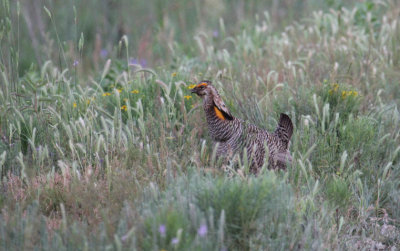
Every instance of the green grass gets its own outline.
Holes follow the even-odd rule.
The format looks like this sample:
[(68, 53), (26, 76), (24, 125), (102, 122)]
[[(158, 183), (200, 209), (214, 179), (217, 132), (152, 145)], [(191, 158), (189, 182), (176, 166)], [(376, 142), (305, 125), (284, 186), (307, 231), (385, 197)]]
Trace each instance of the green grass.
[[(85, 6), (77, 2), (44, 1), (35, 13), (27, 3), (1, 0), (0, 16), (0, 249), (103, 250), (271, 250), (328, 249), (351, 250), (400, 247), (400, 88), (400, 31), (398, 14), (400, 6), (396, 1), (344, 3), (340, 1), (244, 1), (208, 1), (202, 3), (183, 1), (151, 1), (147, 4), (125, 1), (87, 1)], [(249, 174), (247, 163), (234, 163), (224, 166), (216, 160), (199, 98), (191, 95), (188, 86), (202, 79), (211, 79), (234, 115), (267, 130), (274, 130), (281, 111), (290, 115), (295, 128), (290, 149), (294, 161), (286, 172), (264, 170), (256, 177)]]

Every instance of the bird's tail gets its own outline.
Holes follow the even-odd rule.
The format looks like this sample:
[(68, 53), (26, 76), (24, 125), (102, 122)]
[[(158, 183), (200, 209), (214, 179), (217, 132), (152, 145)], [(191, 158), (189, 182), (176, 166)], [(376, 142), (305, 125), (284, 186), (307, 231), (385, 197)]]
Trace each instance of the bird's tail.
[(277, 127), (275, 131), (275, 133), (281, 141), (283, 145), (284, 149), (288, 149), (290, 139), (293, 133), (293, 125), (291, 120), (288, 115), (281, 113), (280, 115), (280, 119)]

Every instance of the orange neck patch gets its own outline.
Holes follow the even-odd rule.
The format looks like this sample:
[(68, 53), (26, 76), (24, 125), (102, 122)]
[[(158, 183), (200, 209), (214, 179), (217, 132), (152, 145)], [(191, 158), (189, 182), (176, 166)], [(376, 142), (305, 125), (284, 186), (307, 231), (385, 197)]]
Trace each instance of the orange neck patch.
[(214, 105), (214, 110), (217, 117), (223, 120), (225, 120), (225, 118), (221, 111), (215, 106)]
[(205, 86), (209, 85), (208, 84), (203, 82), (203, 83), (198, 84), (196, 87)]

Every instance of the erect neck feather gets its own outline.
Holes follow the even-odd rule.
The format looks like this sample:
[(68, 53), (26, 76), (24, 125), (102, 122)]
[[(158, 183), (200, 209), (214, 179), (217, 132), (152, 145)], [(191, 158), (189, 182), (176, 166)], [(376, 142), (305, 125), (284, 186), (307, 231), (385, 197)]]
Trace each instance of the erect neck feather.
[(222, 111), (220, 111), (214, 104), (214, 108), (215, 116), (219, 118), (219, 119), (226, 120), (225, 116), (224, 116)]
[[(214, 101), (214, 96), (210, 95), (209, 94), (203, 101), (203, 107), (207, 115), (208, 119), (214, 119), (216, 118), (220, 120), (231, 120), (231, 118), (227, 117), (227, 115), (221, 110), (216, 105)], [(212, 94), (218, 96), (215, 98), (220, 98), (218, 94), (216, 93)]]

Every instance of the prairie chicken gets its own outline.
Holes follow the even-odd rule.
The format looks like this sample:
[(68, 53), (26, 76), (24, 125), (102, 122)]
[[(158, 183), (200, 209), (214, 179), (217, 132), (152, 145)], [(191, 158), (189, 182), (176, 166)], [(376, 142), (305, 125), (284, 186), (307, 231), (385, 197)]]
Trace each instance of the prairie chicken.
[(257, 173), (264, 163), (265, 150), (265, 143), (268, 148), (269, 156), (268, 160), (269, 168), (277, 169), (286, 169), (286, 162), (291, 162), (292, 158), (288, 149), (291, 136), (293, 132), (293, 125), (290, 118), (285, 114), (281, 113), (278, 125), (274, 132), (268, 132), (237, 118), (232, 115), (222, 100), (216, 88), (212, 85), (210, 81), (205, 80), (196, 85), (190, 92), (195, 93), (203, 99), (203, 106), (206, 116), (209, 132), (215, 143), (219, 144), (217, 150), (217, 157), (229, 157), (238, 152), (243, 158), (244, 148), (247, 152), (248, 160), (251, 161), (250, 172)]

